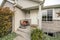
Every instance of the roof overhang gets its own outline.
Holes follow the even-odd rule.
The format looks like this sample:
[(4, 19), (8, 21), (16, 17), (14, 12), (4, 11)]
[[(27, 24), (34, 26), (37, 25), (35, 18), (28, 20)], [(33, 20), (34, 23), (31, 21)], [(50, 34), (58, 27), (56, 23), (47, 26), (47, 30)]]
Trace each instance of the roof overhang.
[(48, 6), (43, 6), (42, 9), (47, 9), (56, 8), (60, 8), (60, 4), (56, 5), (54, 5)]
[[(13, 4), (15, 4), (13, 5), (21, 9), (27, 9), (25, 10), (35, 9), (39, 8), (39, 6), (41, 3), (42, 2), (38, 3), (39, 0), (37, 1), (38, 0), (33, 1), (35, 0), (20, 0), (13, 2), (15, 1), (11, 1), (7, 0), (9, 2)], [(35, 1), (36, 1), (36, 2), (35, 3)]]
[(26, 8), (22, 8), (22, 9), (29, 10), (34, 9), (38, 9), (39, 7), (39, 5), (35, 6)]
[(14, 4), (14, 1), (8, 0), (7, 1), (9, 2), (13, 4)]
[(16, 3), (16, 7), (17, 7), (24, 10), (29, 10), (34, 9), (38, 9), (39, 6), (38, 5), (36, 6), (25, 8), (24, 8), (21, 6), (17, 4)]
[(40, 4), (29, 0), (20, 0), (16, 3), (19, 8), (24, 9), (34, 9), (38, 7), (39, 5)]

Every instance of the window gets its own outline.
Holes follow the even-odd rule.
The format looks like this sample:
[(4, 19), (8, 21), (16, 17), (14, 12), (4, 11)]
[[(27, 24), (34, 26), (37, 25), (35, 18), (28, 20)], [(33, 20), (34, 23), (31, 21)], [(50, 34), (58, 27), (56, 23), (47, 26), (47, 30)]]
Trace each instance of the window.
[(52, 15), (53, 11), (51, 10), (47, 10), (47, 12), (43, 13), (42, 17), (42, 21), (52, 21)]

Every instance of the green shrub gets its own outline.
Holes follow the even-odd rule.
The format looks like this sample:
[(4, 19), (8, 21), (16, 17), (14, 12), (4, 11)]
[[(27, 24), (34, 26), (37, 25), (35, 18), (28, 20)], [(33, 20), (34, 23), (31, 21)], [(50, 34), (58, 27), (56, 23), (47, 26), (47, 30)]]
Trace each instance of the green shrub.
[(33, 29), (31, 33), (31, 40), (43, 40), (43, 34), (42, 30), (35, 28), (37, 29)]
[(10, 31), (11, 33), (12, 27), (12, 19), (13, 13), (8, 7), (2, 8), (0, 6), (0, 37), (1, 37), (8, 34)]

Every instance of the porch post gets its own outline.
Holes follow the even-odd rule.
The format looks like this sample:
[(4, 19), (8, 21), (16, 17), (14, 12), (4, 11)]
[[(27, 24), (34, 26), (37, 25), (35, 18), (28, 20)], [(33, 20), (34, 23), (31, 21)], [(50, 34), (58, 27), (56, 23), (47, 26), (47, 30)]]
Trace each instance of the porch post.
[(39, 7), (38, 16), (39, 24), (38, 28), (41, 29), (42, 27), (42, 16), (41, 9), (41, 5), (39, 3)]

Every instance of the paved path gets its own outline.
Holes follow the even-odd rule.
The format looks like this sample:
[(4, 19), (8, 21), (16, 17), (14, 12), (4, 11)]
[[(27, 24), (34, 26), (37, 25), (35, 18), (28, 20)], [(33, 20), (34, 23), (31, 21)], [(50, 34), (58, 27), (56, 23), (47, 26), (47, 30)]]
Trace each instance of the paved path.
[(15, 32), (19, 35), (13, 40), (30, 40), (30, 27), (28, 27), (25, 29), (17, 28), (19, 29)]
[(13, 40), (25, 40), (25, 39), (19, 36), (18, 36)]

